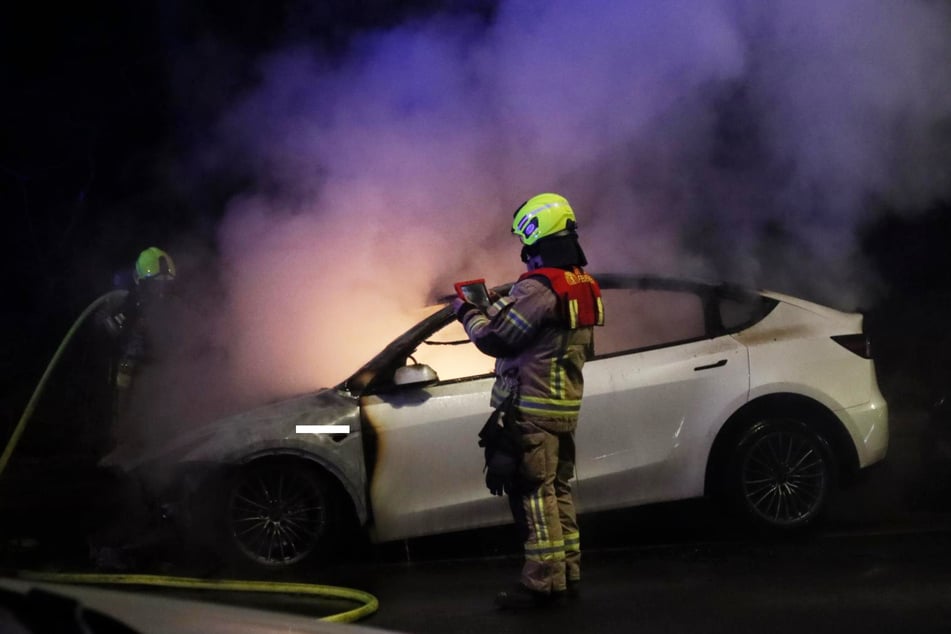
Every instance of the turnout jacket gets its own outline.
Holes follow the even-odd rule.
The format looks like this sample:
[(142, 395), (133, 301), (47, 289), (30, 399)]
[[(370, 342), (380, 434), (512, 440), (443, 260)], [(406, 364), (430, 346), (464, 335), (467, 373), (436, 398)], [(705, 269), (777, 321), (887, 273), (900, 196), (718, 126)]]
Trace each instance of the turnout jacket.
[[(490, 404), (497, 409), (514, 391), (516, 412), (519, 420), (529, 420), (549, 431), (556, 433), (574, 431), (579, 415), (584, 386), (582, 370), (586, 358), (593, 353), (593, 326), (575, 323), (575, 328), (570, 327), (565, 304), (567, 298), (556, 293), (549, 275), (566, 275), (565, 271), (549, 269), (528, 273), (512, 286), (509, 294), (495, 301), (484, 313), (474, 308), (467, 311), (461, 319), (468, 336), (482, 352), (496, 358), (495, 371), (496, 377)], [(603, 324), (603, 311), (596, 282), (577, 268), (573, 273), (593, 284), (596, 292), (596, 324)]]

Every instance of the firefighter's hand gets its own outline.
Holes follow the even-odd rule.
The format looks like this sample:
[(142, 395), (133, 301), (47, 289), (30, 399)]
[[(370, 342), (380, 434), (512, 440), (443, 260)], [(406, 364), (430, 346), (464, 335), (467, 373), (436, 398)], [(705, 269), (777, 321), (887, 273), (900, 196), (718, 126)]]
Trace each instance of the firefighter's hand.
[(120, 312), (106, 317), (102, 322), (106, 331), (110, 337), (118, 337), (124, 329), (127, 322), (127, 318), (125, 314)]
[(460, 322), (464, 323), (465, 317), (471, 310), (478, 310), (478, 307), (458, 297), (453, 300), (452, 307), (454, 313)]

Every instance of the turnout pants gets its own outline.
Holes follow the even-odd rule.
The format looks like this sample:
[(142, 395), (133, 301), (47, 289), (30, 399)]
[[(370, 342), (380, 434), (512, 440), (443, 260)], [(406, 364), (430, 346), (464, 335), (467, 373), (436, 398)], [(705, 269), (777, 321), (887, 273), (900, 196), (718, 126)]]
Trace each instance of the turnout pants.
[(509, 503), (524, 546), (524, 561), (521, 576), (521, 584), (534, 591), (547, 593), (565, 590), (567, 581), (580, 582), (580, 536), (570, 482), (574, 475), (575, 459), (574, 432), (552, 433), (529, 421), (519, 421), (523, 453), (515, 489), (509, 496)]

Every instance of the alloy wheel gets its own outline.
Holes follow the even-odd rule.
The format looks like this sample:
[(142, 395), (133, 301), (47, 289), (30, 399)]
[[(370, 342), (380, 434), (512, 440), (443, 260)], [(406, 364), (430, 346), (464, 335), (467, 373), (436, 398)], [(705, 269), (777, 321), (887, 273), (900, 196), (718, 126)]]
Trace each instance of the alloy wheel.
[(762, 521), (775, 526), (788, 527), (808, 523), (821, 510), (829, 484), (829, 463), (823, 448), (814, 435), (797, 429), (789, 430), (769, 430), (755, 438), (744, 453), (740, 468), (742, 495), (749, 510)]
[(272, 566), (287, 566), (302, 561), (316, 550), (325, 531), (328, 517), (326, 496), (317, 478), (311, 473), (293, 466), (267, 465), (242, 472), (232, 488), (228, 508), (231, 533), (239, 550), (256, 563)]

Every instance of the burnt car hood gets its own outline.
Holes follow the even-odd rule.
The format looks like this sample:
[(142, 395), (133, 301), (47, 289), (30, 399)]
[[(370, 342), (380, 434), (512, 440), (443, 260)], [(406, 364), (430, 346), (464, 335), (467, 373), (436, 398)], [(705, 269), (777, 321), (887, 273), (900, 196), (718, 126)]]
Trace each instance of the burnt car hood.
[[(192, 429), (157, 442), (121, 445), (102, 459), (101, 466), (131, 471), (150, 463), (191, 462), (243, 462), (261, 454), (281, 452), (324, 454), (339, 452), (334, 448), (360, 438), (359, 410), (357, 399), (337, 389), (323, 389), (316, 392), (275, 402), (233, 415), (197, 425)], [(346, 425), (350, 427), (350, 434), (297, 434), (297, 425)]]

